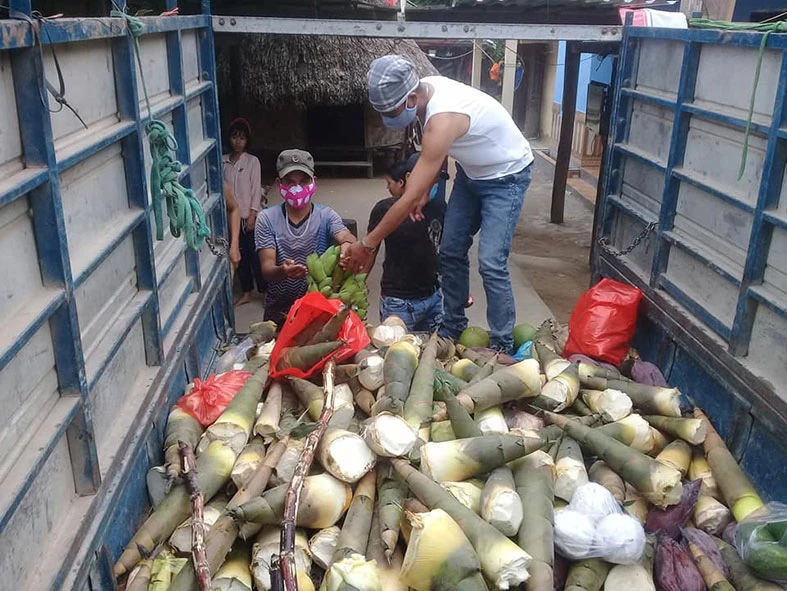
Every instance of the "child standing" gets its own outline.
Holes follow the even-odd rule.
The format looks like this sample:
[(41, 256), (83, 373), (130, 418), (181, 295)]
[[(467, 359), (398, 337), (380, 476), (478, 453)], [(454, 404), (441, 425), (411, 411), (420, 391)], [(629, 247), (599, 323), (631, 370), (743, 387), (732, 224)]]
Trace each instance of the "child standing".
[[(381, 286), (380, 317), (381, 321), (394, 314), (403, 320), (409, 331), (423, 331), (434, 332), (440, 327), (443, 317), (443, 300), (439, 282), (439, 267), (438, 250), (442, 235), (442, 227), (446, 204), (442, 199), (436, 199), (437, 184), (432, 187), (429, 203), (423, 209), (424, 219), (416, 222), (408, 218), (392, 233), (385, 240), (385, 256)], [(386, 184), (391, 197), (378, 202), (371, 212), (367, 232), (371, 232), (390, 208), (404, 192), (407, 180), (418, 159), (418, 153), (405, 160), (394, 164), (386, 175)]]
[(284, 203), (266, 208), (259, 215), (256, 222), (255, 239), (263, 276), (268, 283), (265, 301), (264, 320), (272, 320), (281, 326), (294, 302), (307, 292), (306, 276), (308, 272), (305, 264), (307, 256), (313, 252), (322, 254), (334, 243), (342, 244), (342, 254), (349, 244), (355, 242), (355, 238), (344, 225), (340, 216), (332, 208), (312, 203), (316, 188), (314, 173), (314, 160), (310, 153), (296, 149), (282, 151), (277, 160), (278, 188)]

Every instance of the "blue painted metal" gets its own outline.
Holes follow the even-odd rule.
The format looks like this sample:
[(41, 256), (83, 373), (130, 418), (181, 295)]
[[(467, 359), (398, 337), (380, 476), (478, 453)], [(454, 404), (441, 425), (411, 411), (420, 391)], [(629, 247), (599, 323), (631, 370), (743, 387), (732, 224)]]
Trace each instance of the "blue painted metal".
[[(759, 34), (696, 30), (665, 30), (625, 27), (621, 55), (629, 55), (649, 39), (678, 41), (686, 43), (678, 93), (674, 106), (675, 117), (658, 229), (660, 251), (648, 278), (625, 257), (618, 258), (602, 251), (594, 260), (593, 277), (611, 277), (638, 286), (645, 294), (633, 344), (644, 358), (658, 363), (669, 383), (677, 387), (707, 413), (765, 499), (780, 499), (787, 495), (786, 443), (783, 435), (787, 420), (787, 400), (743, 358), (736, 355), (745, 352), (756, 306), (763, 304), (783, 318), (787, 316), (787, 304), (778, 288), (762, 285), (772, 227), (787, 228), (787, 217), (775, 208), (782, 190), (787, 154), (787, 143), (782, 139), (787, 123), (787, 36), (769, 40), (768, 47), (783, 52), (773, 119), (769, 126), (755, 125), (751, 130), (768, 138), (761, 183), (755, 208), (735, 197), (733, 187), (711, 186), (681, 169), (689, 117), (700, 117), (743, 131), (746, 121), (692, 104), (699, 55), (708, 43), (748, 47), (755, 54), (763, 37)], [(739, 268), (727, 264), (702, 243), (673, 228), (678, 188), (681, 182), (693, 183), (714, 198), (752, 214), (754, 221), (742, 280)], [(619, 196), (620, 172), (626, 159), (647, 160), (626, 145), (631, 100), (649, 100), (643, 92), (631, 91), (633, 76), (620, 72), (613, 114), (609, 164), (604, 172), (610, 189), (601, 197), (603, 217), (598, 218), (599, 236), (608, 237), (624, 213), (644, 223), (646, 212)], [(693, 300), (664, 273), (670, 245), (680, 248), (731, 283), (740, 286), (735, 322), (729, 327), (710, 312), (705, 302)], [(728, 347), (726, 340), (739, 347)]]
[(166, 337), (169, 333), (188, 299), (193, 294), (193, 286), (190, 282), (183, 290), (177, 301), (177, 302), (169, 317), (163, 320), (162, 332), (162, 336)]
[(18, 198), (23, 196), (42, 185), (49, 180), (49, 171), (45, 168), (38, 169), (36, 168), (28, 168), (13, 176), (14, 181), (6, 192), (0, 195), (0, 208), (8, 205)]
[[(96, 132), (91, 139), (98, 138), (94, 143), (92, 142), (85, 148), (68, 155), (66, 158), (60, 158), (58, 163), (61, 170), (64, 170), (96, 154), (107, 147), (114, 144), (132, 134), (136, 131), (136, 120), (124, 121), (109, 129), (109, 133)], [(123, 101), (125, 94), (118, 92), (119, 102)], [(121, 117), (125, 116), (121, 112)], [(119, 64), (115, 64), (116, 68)]]
[(740, 293), (731, 338), (730, 349), (733, 354), (742, 355), (747, 353), (757, 306), (750, 296), (749, 286), (761, 283), (765, 270), (768, 250), (774, 226), (764, 217), (764, 211), (778, 205), (787, 156), (787, 147), (782, 139), (777, 137), (778, 130), (786, 124), (787, 114), (787, 53), (782, 56), (780, 76), (775, 99), (772, 121), (769, 132), (756, 209), (753, 220), (743, 278), (743, 288)]
[(669, 253), (669, 243), (664, 240), (664, 232), (671, 230), (673, 226), (678, 197), (679, 182), (673, 175), (673, 171), (682, 165), (685, 152), (689, 127), (689, 118), (681, 108), (682, 104), (692, 102), (694, 95), (694, 91), (699, 63), (700, 51), (698, 44), (689, 41), (685, 46), (675, 108), (670, 147), (657, 231), (657, 237), (650, 279), (650, 285), (655, 286), (662, 274), (666, 270)]
[(673, 110), (676, 104), (675, 101), (670, 100), (660, 96), (637, 90), (633, 88), (621, 88), (621, 94), (626, 97), (657, 105), (666, 109)]
[[(145, 225), (148, 216), (144, 210), (141, 210), (137, 213), (129, 216), (128, 221), (118, 232), (106, 246), (106, 248), (99, 253), (82, 267), (75, 270), (79, 273), (73, 277), (74, 287), (80, 286), (92, 273), (97, 268), (109, 257), (117, 246), (138, 229), (140, 225)], [(138, 274), (145, 271), (142, 269), (138, 268)]]

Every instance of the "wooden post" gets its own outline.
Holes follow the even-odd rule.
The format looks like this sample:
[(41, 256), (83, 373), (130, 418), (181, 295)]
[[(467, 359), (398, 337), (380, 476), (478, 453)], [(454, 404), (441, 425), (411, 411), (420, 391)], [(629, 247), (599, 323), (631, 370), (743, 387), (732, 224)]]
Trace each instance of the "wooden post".
[(474, 88), (480, 89), (481, 85), (481, 75), (482, 61), (481, 40), (473, 40), (472, 64), (471, 85)]
[(565, 58), (564, 83), (562, 102), (562, 117), (560, 134), (554, 174), (550, 221), (558, 224), (563, 223), (564, 217), (565, 195), (571, 156), (574, 123), (575, 117), (580, 55), (577, 46), (573, 43), (567, 42)]
[(509, 114), (513, 114), (513, 103), (515, 84), (518, 40), (507, 40), (505, 45), (502, 98), (502, 104)]

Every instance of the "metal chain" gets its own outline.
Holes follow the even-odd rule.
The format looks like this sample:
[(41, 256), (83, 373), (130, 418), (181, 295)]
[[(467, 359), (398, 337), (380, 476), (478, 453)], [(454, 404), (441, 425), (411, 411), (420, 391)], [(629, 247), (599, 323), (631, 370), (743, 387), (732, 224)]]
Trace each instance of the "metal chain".
[(228, 248), (228, 243), (226, 239), (221, 237), (213, 238), (210, 235), (205, 237), (205, 242), (208, 247), (213, 255), (217, 257), (222, 258), (226, 255)]
[(609, 243), (606, 237), (602, 237), (598, 239), (598, 243), (604, 251), (611, 255), (616, 257), (628, 255), (630, 253), (657, 227), (658, 223), (656, 222), (649, 222), (644, 228), (633, 240), (629, 246), (621, 250), (614, 249)]

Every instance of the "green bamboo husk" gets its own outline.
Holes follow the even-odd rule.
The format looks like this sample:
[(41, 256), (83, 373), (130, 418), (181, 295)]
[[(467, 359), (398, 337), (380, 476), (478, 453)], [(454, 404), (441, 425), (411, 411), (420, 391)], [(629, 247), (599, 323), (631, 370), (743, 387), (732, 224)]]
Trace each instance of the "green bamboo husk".
[(178, 406), (174, 406), (169, 414), (165, 431), (164, 452), (166, 471), (171, 480), (180, 479), (182, 463), (179, 450), (178, 441), (184, 441), (195, 449), (204, 430), (198, 420)]
[(701, 410), (694, 408), (694, 417), (703, 420), (706, 425), (706, 436), (704, 440), (704, 447), (708, 462), (715, 480), (726, 502), (737, 522), (742, 521), (746, 516), (765, 505), (756, 490), (730, 452), (719, 435), (713, 427), (706, 415)]
[(689, 480), (694, 480), (701, 479), (702, 481), (700, 492), (701, 495), (707, 495), (714, 498), (719, 501), (724, 499), (718, 487), (707, 459), (703, 450), (695, 449), (693, 453), (692, 461), (689, 467), (688, 476)]
[(615, 439), (640, 452), (650, 454), (655, 445), (651, 428), (648, 423), (637, 414), (632, 414), (618, 421), (596, 427), (595, 430)]
[(256, 344), (263, 344), (269, 342), (274, 339), (277, 329), (276, 323), (272, 321), (259, 321), (261, 322), (252, 323), (249, 327), (249, 335)]
[(466, 481), (456, 482), (447, 481), (438, 483), (463, 505), (475, 513), (480, 515), (481, 511), (481, 503), (484, 485), (484, 481), (480, 479), (471, 479)]
[(599, 378), (621, 380), (622, 376), (618, 370), (599, 366), (583, 362), (578, 362), (578, 372), (580, 379), (583, 384), (589, 378)]
[(470, 359), (462, 358), (451, 365), (451, 375), (452, 375), (468, 383), (476, 377), (481, 371), (481, 367)]
[(457, 394), (469, 384), (466, 381), (458, 378), (449, 372), (442, 370), (444, 369), (436, 368), (435, 373), (434, 391), (433, 393), (434, 401), (442, 401), (442, 393), (444, 387), (448, 387), (453, 394)]
[(682, 477), (685, 476), (690, 464), (692, 455), (692, 450), (686, 442), (680, 439), (676, 439), (670, 443), (656, 456), (656, 460), (674, 468), (680, 472)]
[(608, 490), (619, 504), (623, 504), (625, 500), (625, 484), (618, 474), (603, 462), (599, 460), (592, 464), (588, 472), (589, 481), (599, 484)]
[(584, 388), (599, 390), (613, 389), (618, 390), (628, 395), (636, 409), (644, 413), (669, 417), (681, 417), (680, 400), (681, 392), (676, 388), (666, 388), (655, 386), (650, 386), (631, 381), (599, 378), (587, 378), (583, 383)]
[(633, 485), (654, 505), (663, 508), (676, 504), (680, 501), (682, 493), (681, 475), (678, 471), (666, 466), (595, 429), (588, 428), (576, 421), (572, 421), (561, 415), (547, 413), (551, 420), (563, 428), (566, 434), (577, 440), (584, 447), (603, 460), (625, 480)]
[(421, 466), (422, 472), (437, 482), (448, 481), (462, 481), (487, 472), (541, 448), (544, 444), (540, 438), (527, 435), (513, 434), (490, 435), (437, 443), (431, 442), (424, 445), (420, 450)]
[[(296, 519), (296, 524), (300, 527), (319, 529), (332, 526), (339, 521), (347, 509), (352, 498), (352, 489), (348, 485), (326, 473), (305, 477)], [(263, 495), (230, 509), (230, 513), (239, 523), (278, 524), (282, 518), (288, 483), (266, 491)]]
[(408, 514), (408, 518), (414, 527), (402, 567), (401, 578), (413, 591), (482, 591), (487, 589), (481, 570), (479, 559), (468, 539), (453, 519), (443, 509), (436, 509), (427, 513)]
[(577, 414), (581, 416), (589, 416), (594, 414), (593, 410), (583, 401), (581, 397), (578, 397), (574, 402), (572, 406), (573, 411)]
[(407, 489), (406, 485), (397, 471), (389, 464), (378, 466), (378, 497), (380, 537), (386, 559), (390, 562), (393, 555), (399, 538), (401, 522), (403, 515), (403, 504)]
[(401, 580), (400, 572), (403, 561), (403, 554), (400, 546), (395, 544), (389, 554), (385, 554), (387, 549), (384, 545), (381, 534), (380, 513), (379, 499), (374, 508), (369, 540), (365, 555), (368, 560), (373, 560), (377, 563), (378, 575), (384, 591), (408, 591), (408, 587)]
[(377, 401), (372, 409), (373, 414), (387, 411), (402, 417), (405, 401), (409, 393), (413, 377), (418, 364), (419, 354), (415, 347), (407, 341), (399, 341), (390, 347), (386, 353), (383, 367), (384, 385), (384, 393)]
[[(316, 385), (309, 381), (295, 377), (288, 376), (287, 380), (300, 403), (307, 411), (313, 421), (318, 421), (322, 411), (325, 395), (322, 387)], [(329, 426), (343, 429), (347, 429), (351, 422), (355, 411), (353, 392), (347, 384), (335, 384), (334, 391), (334, 412), (329, 422)]]
[[(178, 484), (172, 489), (130, 541), (114, 566), (114, 575), (119, 578), (128, 572), (145, 556), (149, 556), (159, 544), (173, 533), (176, 528), (190, 515), (191, 507), (189, 495), (184, 485)], [(209, 501), (224, 485), (228, 481), (237, 455), (228, 443), (221, 441), (214, 441), (197, 459), (196, 469), (198, 476), (198, 485), (205, 499)]]
[(377, 479), (375, 470), (371, 470), (359, 481), (345, 519), (333, 558), (334, 563), (354, 553), (364, 555), (368, 544), (376, 494), (376, 483)]
[(704, 442), (707, 432), (705, 424), (702, 420), (693, 418), (679, 418), (654, 415), (643, 415), (643, 418), (654, 427), (676, 438), (679, 438), (693, 445), (700, 445)]
[(762, 580), (752, 574), (739, 556), (735, 548), (718, 538), (714, 537), (714, 541), (722, 554), (725, 563), (729, 569), (731, 581), (737, 591), (785, 591), (782, 586)]
[(574, 404), (577, 399), (580, 385), (578, 373), (576, 364), (570, 363), (556, 376), (548, 381), (541, 389), (540, 393), (532, 403), (540, 408), (555, 412), (559, 412)]
[(463, 389), (457, 396), (457, 400), (471, 413), (501, 405), (506, 402), (522, 398), (533, 398), (539, 395), (541, 391), (541, 382), (538, 364), (534, 359), (528, 359), (497, 371), (482, 380)]
[(496, 354), (491, 357), (483, 363), (479, 371), (475, 373), (471, 380), (469, 380), (468, 385), (474, 384), (489, 376), (497, 370), (503, 368), (497, 363), (498, 359), (498, 355)]
[(329, 356), (343, 345), (344, 341), (336, 341), (311, 345), (295, 346), (284, 348), (276, 364), (276, 370), (281, 371), (292, 368), (296, 368), (305, 371), (309, 369), (322, 360)]
[(131, 572), (129, 576), (125, 587), (125, 591), (148, 591), (149, 584), (150, 582), (153, 559), (149, 558), (141, 561)]
[(533, 350), (543, 372), (547, 376), (547, 380), (552, 379), (561, 373), (571, 363), (556, 353), (556, 344), (552, 338), (549, 344), (543, 339), (536, 337), (533, 346)]
[(608, 389), (603, 391), (582, 389), (580, 392), (580, 397), (585, 403), (591, 411), (599, 414), (605, 423), (615, 422), (622, 419), (631, 414), (633, 407), (631, 400), (627, 395), (617, 390)]
[(263, 393), (265, 385), (268, 379), (268, 366), (267, 364), (250, 377), (215, 422), (207, 428), (197, 449), (198, 455), (213, 441), (226, 441), (232, 448), (236, 454), (240, 454), (250, 437), (255, 420), (257, 407)]
[(430, 441), (438, 442), (455, 440), (456, 436), (450, 421), (441, 421), (430, 424)]
[(602, 588), (611, 567), (609, 563), (597, 558), (589, 558), (573, 563), (569, 569), (565, 587), (565, 591), (600, 591)]
[(443, 398), (447, 415), (450, 420), (451, 427), (457, 439), (482, 436), (483, 434), (478, 426), (465, 408), (448, 388), (443, 388)]
[(555, 460), (556, 479), (554, 486), (554, 495), (570, 503), (576, 489), (589, 481), (581, 449), (578, 443), (570, 437), (562, 437)]
[(330, 342), (337, 340), (339, 336), (340, 332), (348, 317), (350, 312), (350, 308), (342, 304), (339, 309), (305, 345), (313, 345)]
[(688, 543), (688, 550), (709, 591), (736, 591), (721, 571), (705, 553), (701, 547), (689, 540)]
[(250, 544), (244, 541), (235, 544), (226, 559), (223, 565), (219, 568), (212, 581), (212, 591), (252, 591), (253, 585), (251, 568), (250, 568), (252, 553)]
[(241, 488), (246, 485), (249, 479), (264, 462), (266, 451), (265, 445), (261, 437), (253, 437), (243, 450), (239, 455), (233, 467), (231, 475), (232, 480), (236, 487)]
[(409, 394), (404, 403), (403, 412), (403, 417), (411, 427), (417, 431), (428, 425), (432, 414), (433, 396), (437, 347), (437, 336), (433, 334), (424, 349), (413, 376)]
[(273, 382), (270, 386), (263, 407), (256, 420), (253, 430), (254, 434), (263, 437), (265, 441), (268, 441), (278, 434), (283, 403), (283, 394), (282, 385), (278, 382)]
[(518, 545), (531, 556), (532, 560), (528, 568), (531, 577), (525, 583), (525, 591), (552, 591), (554, 555), (553, 532), (554, 515), (553, 511), (555, 472), (554, 460), (544, 451), (536, 451), (512, 463), (517, 492), (522, 502), (523, 518), (517, 536)]
[(500, 406), (474, 412), (474, 422), (477, 424), (483, 435), (508, 434), (509, 431), (505, 417)]
[(530, 561), (530, 556), (491, 525), (460, 503), (428, 477), (413, 468), (404, 460), (392, 460), (392, 464), (401, 475), (413, 493), (430, 509), (440, 508), (450, 515), (463, 531), (478, 555), (484, 575), (499, 589), (507, 589), (523, 583), (528, 578), (527, 567)]

